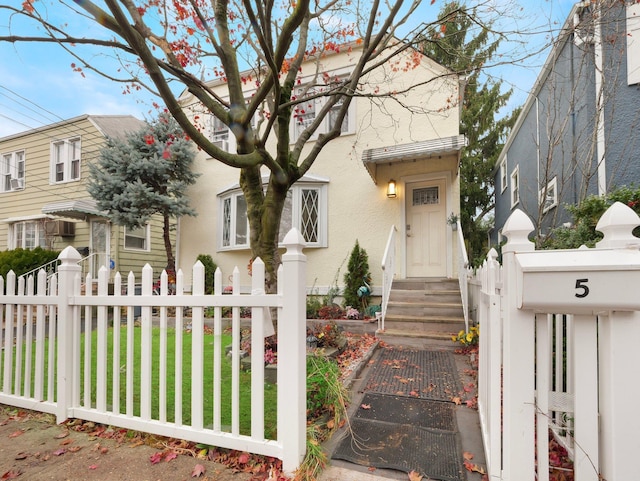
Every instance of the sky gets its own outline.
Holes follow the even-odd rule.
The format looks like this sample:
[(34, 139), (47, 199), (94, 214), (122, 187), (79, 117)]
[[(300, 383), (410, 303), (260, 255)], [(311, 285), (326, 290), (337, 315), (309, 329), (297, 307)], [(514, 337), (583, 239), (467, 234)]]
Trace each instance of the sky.
[[(102, 115), (129, 114), (144, 120), (154, 118), (153, 103), (159, 100), (145, 90), (123, 95), (123, 85), (88, 71), (74, 72), (71, 66), (76, 60), (59, 46), (36, 43), (23, 43), (11, 44), (0, 41), (0, 138), (85, 114)], [(511, 42), (502, 42), (505, 56), (525, 57), (524, 49), (530, 54), (549, 42), (549, 32), (559, 29), (564, 22), (574, 2), (570, 0), (484, 0), (499, 10), (508, 4), (508, 10), (515, 15), (503, 17), (505, 31), (527, 31), (523, 37), (510, 35)], [(527, 58), (516, 64), (490, 68), (487, 73), (493, 77), (502, 79), (504, 88), (513, 87), (514, 91), (511, 101), (504, 111), (510, 111), (524, 103), (546, 57), (546, 54)], [(12, 33), (32, 34), (36, 33), (23, 30), (19, 32), (19, 24), (4, 11), (0, 9), (0, 35), (8, 34), (10, 25)], [(434, 20), (442, 5), (442, 0), (424, 0), (418, 18)], [(90, 36), (95, 31), (91, 25), (68, 22), (76, 34)], [(39, 0), (55, 16), (60, 8), (51, 0)], [(10, 0), (2, 4), (20, 7), (22, 0)], [(106, 60), (96, 57), (101, 62)]]

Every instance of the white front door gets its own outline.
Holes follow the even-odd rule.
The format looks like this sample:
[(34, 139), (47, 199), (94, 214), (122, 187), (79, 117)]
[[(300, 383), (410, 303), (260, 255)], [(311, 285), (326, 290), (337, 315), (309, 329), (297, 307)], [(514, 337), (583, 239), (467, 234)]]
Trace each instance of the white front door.
[(406, 269), (407, 277), (446, 277), (447, 273), (446, 222), (446, 182), (444, 178), (435, 180), (418, 182), (406, 184), (406, 256), (407, 262)]

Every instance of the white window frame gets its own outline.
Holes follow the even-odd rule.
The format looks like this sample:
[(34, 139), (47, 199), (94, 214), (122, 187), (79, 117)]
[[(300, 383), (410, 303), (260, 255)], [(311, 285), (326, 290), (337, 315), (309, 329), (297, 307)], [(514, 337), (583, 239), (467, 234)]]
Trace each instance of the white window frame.
[[(26, 220), (12, 223), (9, 227), (9, 249), (21, 248), (30, 250), (38, 247), (47, 248), (45, 230), (44, 225), (42, 220)], [(28, 237), (26, 234), (28, 229), (31, 229), (32, 235)], [(33, 242), (29, 242), (32, 238)]]
[(500, 163), (500, 168), (499, 166), (500, 171), (501, 191), (501, 193), (504, 192), (508, 185), (507, 166), (507, 160), (505, 156)]
[[(246, 249), (250, 247), (249, 242), (249, 224), (245, 209), (244, 214), (244, 242), (241, 241), (242, 237), (238, 237), (238, 202), (243, 203), (244, 195), (240, 189), (237, 189), (232, 192), (226, 194), (226, 195), (219, 197), (219, 209), (218, 250), (227, 250)], [(227, 239), (224, 232), (228, 232), (228, 239)]]
[(230, 151), (229, 147), (230, 145), (230, 129), (223, 121), (212, 115), (210, 117), (211, 138), (212, 142), (218, 146), (222, 150), (226, 151)]
[(71, 138), (55, 140), (51, 142), (50, 180), (51, 184), (57, 184), (76, 181), (79, 181), (81, 177), (81, 137), (73, 137)]
[(552, 209), (558, 205), (557, 184), (557, 177), (555, 177), (547, 183), (546, 188), (541, 189), (539, 192), (539, 203), (542, 207), (542, 212), (545, 213)]
[(22, 150), (1, 154), (0, 157), (0, 192), (11, 192), (24, 189), (25, 183), (25, 151)]
[[(290, 131), (291, 143), (296, 142), (302, 133), (316, 118), (316, 114), (323, 108), (327, 101), (328, 97), (318, 96), (298, 104), (294, 109)], [(342, 125), (341, 131), (341, 135), (346, 135), (355, 134), (355, 109), (356, 101), (352, 99)], [(331, 128), (332, 116), (333, 111), (340, 108), (344, 100), (344, 98), (337, 102), (324, 118), (322, 122), (308, 140), (316, 140), (320, 134), (328, 132)], [(322, 87), (306, 88), (297, 89), (296, 96), (308, 96), (321, 95), (322, 91)], [(313, 108), (313, 116), (309, 116), (309, 109)]]
[[(315, 241), (306, 243), (306, 247), (327, 247), (328, 231), (328, 186), (326, 182), (319, 181), (317, 182), (299, 182), (290, 189), (281, 221), (279, 240), (279, 246), (292, 225), (297, 228), (304, 236), (305, 233), (302, 228), (304, 213), (302, 202), (303, 192), (314, 189), (317, 193), (317, 237)], [(238, 214), (238, 198), (244, 196), (239, 188), (235, 188), (219, 195), (219, 216), (217, 232), (218, 251), (249, 249), (250, 229), (245, 213), (246, 227), (246, 243), (238, 242), (237, 230)], [(289, 217), (286, 212), (290, 212), (291, 225), (289, 225)], [(228, 214), (225, 208), (225, 202), (229, 210)], [(229, 236), (225, 236), (227, 229)]]
[(628, 85), (640, 84), (640, 3), (633, 2), (626, 5), (626, 21), (627, 71), (627, 79)]
[[(124, 250), (132, 251), (145, 252), (150, 252), (150, 224), (146, 223), (145, 225), (137, 229), (144, 230), (144, 237), (139, 235), (135, 235), (135, 233), (130, 233), (131, 229), (130, 229), (125, 226), (124, 235), (123, 246)], [(127, 238), (136, 239), (143, 239), (144, 246), (142, 247), (127, 246)]]
[[(281, 219), (279, 245), (281, 245), (282, 241), (290, 229), (294, 227), (305, 236), (305, 243), (306, 247), (327, 247), (327, 231), (328, 205), (327, 192), (328, 188), (327, 184), (304, 182), (293, 185), (288, 194), (288, 199), (291, 198), (291, 225), (282, 225), (287, 219)], [(303, 224), (304, 210), (303, 199), (304, 191), (314, 190), (317, 195), (317, 226), (316, 239), (313, 241), (306, 238), (306, 234)]]
[(519, 203), (520, 199), (519, 192), (519, 166), (516, 166), (513, 170), (510, 176), (510, 190), (511, 208), (515, 207)]

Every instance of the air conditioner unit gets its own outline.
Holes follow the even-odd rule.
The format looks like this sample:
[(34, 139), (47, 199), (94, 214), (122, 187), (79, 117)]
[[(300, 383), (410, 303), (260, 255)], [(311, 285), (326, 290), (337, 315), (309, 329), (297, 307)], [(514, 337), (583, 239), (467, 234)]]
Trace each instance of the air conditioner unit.
[(71, 237), (75, 236), (75, 223), (67, 221), (54, 220), (56, 221), (49, 221), (45, 223), (45, 231), (46, 235), (50, 236)]
[(23, 189), (24, 187), (24, 179), (22, 178), (13, 178), (11, 179), (10, 180), (10, 184), (11, 190), (16, 190)]

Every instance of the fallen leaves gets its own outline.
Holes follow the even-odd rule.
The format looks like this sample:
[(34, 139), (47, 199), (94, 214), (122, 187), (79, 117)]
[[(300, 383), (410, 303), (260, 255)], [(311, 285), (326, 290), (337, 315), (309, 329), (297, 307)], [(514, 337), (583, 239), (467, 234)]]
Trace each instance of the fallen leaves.
[(362, 409), (367, 410), (371, 409), (371, 405), (369, 404), (363, 404), (365, 403), (361, 404), (360, 406)]
[(205, 467), (201, 464), (196, 464), (192, 471), (191, 476), (192, 477), (199, 477), (203, 475), (206, 471)]
[(413, 470), (407, 474), (410, 481), (421, 481), (423, 478), (423, 476), (419, 473)]
[(484, 468), (476, 464), (472, 463), (472, 459), (475, 458), (473, 454), (469, 452), (464, 452), (463, 455), (464, 462), (463, 463), (464, 467), (470, 472), (474, 472), (478, 473), (482, 475), (487, 474)]
[(19, 470), (10, 470), (6, 472), (5, 472), (0, 479), (5, 480), (14, 479), (20, 476), (23, 473)]

